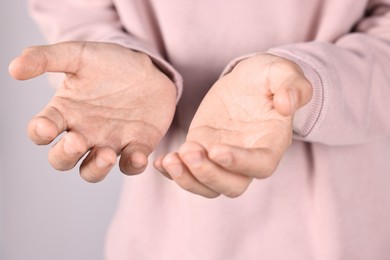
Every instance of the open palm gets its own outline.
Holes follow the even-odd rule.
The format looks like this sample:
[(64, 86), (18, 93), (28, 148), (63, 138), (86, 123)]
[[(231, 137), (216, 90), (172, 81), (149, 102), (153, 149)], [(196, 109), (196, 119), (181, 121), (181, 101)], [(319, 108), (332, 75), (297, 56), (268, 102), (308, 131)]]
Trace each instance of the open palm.
[(298, 66), (294, 63), (285, 59), (268, 54), (261, 54), (240, 62), (230, 73), (217, 80), (203, 100), (196, 113), (190, 126), (186, 141), (177, 153), (172, 153), (156, 162), (156, 166), (170, 175), (182, 188), (207, 197), (213, 197), (223, 194), (230, 197), (240, 196), (246, 189), (253, 178), (264, 178), (271, 175), (275, 170), (282, 156), (292, 141), (292, 123), (295, 110), (307, 103), (311, 95), (311, 86)]
[(28, 79), (46, 72), (61, 72), (66, 73), (66, 77), (45, 109), (32, 119), (28, 128), (30, 138), (37, 144), (48, 144), (63, 132), (67, 132), (53, 147), (49, 154), (49, 160), (55, 169), (66, 170), (73, 168), (84, 155), (89, 152), (81, 165), (80, 171), (82, 176), (87, 180), (93, 182), (103, 179), (115, 163), (117, 155), (121, 155), (120, 166), (123, 173), (134, 174), (142, 172), (146, 166), (148, 156), (154, 149), (166, 132), (172, 120), (175, 108), (176, 90), (173, 83), (153, 65), (149, 57), (144, 54), (132, 51), (119, 45), (104, 43), (68, 42), (54, 45), (33, 47), (28, 49), (10, 65), (10, 72), (16, 79)]

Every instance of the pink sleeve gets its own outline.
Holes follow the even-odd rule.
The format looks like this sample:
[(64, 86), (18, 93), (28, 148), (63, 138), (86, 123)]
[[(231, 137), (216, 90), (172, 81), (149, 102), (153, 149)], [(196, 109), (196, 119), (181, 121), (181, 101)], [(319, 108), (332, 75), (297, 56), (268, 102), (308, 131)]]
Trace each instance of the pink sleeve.
[(273, 48), (268, 52), (293, 60), (301, 66), (314, 88), (314, 96), (310, 103), (297, 112), (294, 122), (294, 129), (296, 137), (304, 140), (332, 145), (358, 144), (372, 141), (390, 135), (390, 0), (379, 0), (370, 2), (368, 15), (359, 22), (353, 32), (342, 37), (333, 43), (319, 42), (311, 42), (294, 44)]
[[(367, 12), (369, 14), (358, 23), (354, 31), (338, 39), (334, 42), (321, 42), (317, 41), (292, 44), (273, 48), (268, 51), (268, 53), (284, 57), (293, 61), (300, 65), (306, 76), (312, 82), (314, 95), (310, 103), (298, 110), (294, 119), (294, 138), (312, 142), (318, 142), (330, 145), (339, 145), (358, 144), (372, 141), (390, 135), (390, 4), (390, 0), (375, 0), (370, 2)], [(256, 54), (249, 54), (234, 60), (227, 66), (223, 74), (229, 72), (239, 61)]]
[(129, 32), (124, 31), (119, 17), (112, 0), (36, 0), (29, 0), (30, 13), (50, 43), (69, 41), (85, 41), (106, 42), (115, 43), (124, 46), (133, 50), (143, 52), (150, 56), (153, 61), (176, 85), (178, 89), (178, 98), (180, 97), (182, 89), (182, 79), (180, 75), (169, 63), (164, 60), (155, 48), (150, 44), (135, 37)]

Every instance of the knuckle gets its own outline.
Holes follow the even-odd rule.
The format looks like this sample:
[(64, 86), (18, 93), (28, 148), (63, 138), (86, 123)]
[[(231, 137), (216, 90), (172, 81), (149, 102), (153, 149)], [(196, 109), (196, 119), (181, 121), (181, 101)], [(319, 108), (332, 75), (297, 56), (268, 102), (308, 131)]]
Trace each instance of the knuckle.
[(194, 186), (193, 182), (192, 182), (186, 178), (180, 177), (179, 177), (175, 179), (176, 183), (182, 188), (185, 190), (189, 191), (193, 191), (194, 190)]
[(199, 171), (201, 172), (194, 173), (195, 177), (201, 182), (207, 185), (211, 185), (215, 183), (216, 182), (216, 178), (215, 173), (214, 175), (212, 171)]
[(231, 198), (235, 198), (239, 197), (245, 192), (246, 188), (239, 188), (237, 189), (238, 188), (230, 190), (224, 194), (227, 197)]
[(235, 198), (239, 197), (244, 194), (244, 193), (247, 189), (252, 180), (251, 178), (245, 178), (240, 184), (227, 191), (224, 195), (230, 198)]
[(87, 182), (92, 183), (96, 183), (101, 181), (108, 175), (109, 171), (109, 169), (97, 169), (96, 166), (93, 166), (87, 163), (83, 162), (80, 168), (80, 170), (79, 172), (81, 177)]
[(60, 163), (57, 161), (50, 158), (49, 157), (49, 162), (52, 167), (56, 170), (59, 171), (63, 171), (70, 170), (70, 168), (69, 167), (64, 165), (65, 164)]
[(98, 175), (98, 174), (91, 172), (87, 173), (89, 174), (81, 174), (81, 177), (87, 182), (91, 183), (95, 183), (100, 182), (103, 178), (103, 177)]
[(59, 171), (66, 171), (71, 169), (74, 167), (75, 163), (71, 161), (71, 160), (67, 158), (63, 158), (56, 153), (56, 152), (57, 151), (52, 149), (49, 153), (48, 158), (48, 160), (51, 166), (55, 169)]

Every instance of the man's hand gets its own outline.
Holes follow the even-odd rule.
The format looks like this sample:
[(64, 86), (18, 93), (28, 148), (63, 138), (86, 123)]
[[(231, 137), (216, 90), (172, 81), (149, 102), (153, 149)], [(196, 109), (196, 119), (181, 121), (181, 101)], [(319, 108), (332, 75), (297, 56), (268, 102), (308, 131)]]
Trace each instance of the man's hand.
[(207, 197), (215, 197), (221, 194), (231, 197), (236, 197), (242, 194), (254, 178), (260, 179), (270, 176), (275, 170), (282, 156), (292, 141), (292, 124), (294, 112), (310, 100), (312, 93), (312, 87), (300, 68), (293, 62), (286, 59), (268, 54), (260, 54), (242, 61), (228, 74), (224, 76), (215, 83), (205, 97), (193, 118), (186, 141), (181, 147), (177, 153), (171, 153), (156, 160), (155, 165), (159, 170), (174, 180), (185, 190)]
[(80, 167), (80, 175), (89, 182), (96, 182), (103, 179), (115, 163), (117, 156), (121, 154), (120, 167), (123, 173), (130, 174), (142, 173), (147, 164), (147, 159), (166, 132), (171, 123), (174, 114), (176, 102), (176, 88), (169, 78), (155, 67), (148, 56), (142, 53), (132, 51), (124, 47), (115, 44), (78, 42), (68, 42), (53, 45), (32, 47), (25, 50), (22, 55), (13, 60), (9, 68), (10, 73), (15, 79), (24, 80), (33, 78), (47, 72), (62, 72), (66, 74), (65, 79), (59, 87), (55, 95), (46, 108), (33, 118), (28, 125), (28, 133), (30, 137), (36, 144), (43, 145), (51, 143), (55, 138), (65, 131), (67, 132), (52, 148), (49, 153), (49, 160), (53, 167), (59, 170), (70, 170), (88, 152)]

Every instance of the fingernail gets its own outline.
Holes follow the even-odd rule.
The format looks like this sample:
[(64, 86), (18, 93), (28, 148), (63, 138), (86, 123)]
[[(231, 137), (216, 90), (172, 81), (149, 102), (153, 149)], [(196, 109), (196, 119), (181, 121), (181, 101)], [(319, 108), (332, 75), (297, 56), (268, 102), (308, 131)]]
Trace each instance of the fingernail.
[(63, 146), (63, 148), (65, 152), (66, 153), (70, 155), (75, 155), (79, 153), (67, 139), (68, 138), (65, 138)]
[(189, 152), (183, 156), (184, 161), (188, 164), (194, 167), (196, 167), (200, 166), (203, 162), (203, 157), (201, 153), (199, 152)]
[(138, 169), (143, 167), (146, 165), (142, 162), (135, 161), (131, 161), (131, 166), (134, 168)]
[(215, 161), (219, 164), (223, 166), (228, 166), (232, 165), (232, 163), (233, 159), (231, 154), (229, 153), (224, 153), (219, 155), (212, 159)]
[(108, 168), (106, 167), (110, 166), (110, 162), (109, 162), (105, 160), (100, 157), (96, 157), (95, 162), (96, 162), (96, 166), (99, 168)]
[(134, 152), (131, 156), (130, 162), (132, 167), (138, 169), (146, 166), (147, 162), (147, 158), (146, 157), (143, 153), (139, 152)]
[(38, 136), (43, 139), (48, 139), (48, 140), (52, 138), (52, 137), (48, 135), (48, 130), (41, 124), (37, 124), (35, 128), (35, 131)]
[(291, 89), (288, 91), (291, 105), (291, 108), (292, 112), (296, 112), (295, 111), (297, 107), (297, 98), (295, 90)]
[(174, 178), (176, 177), (176, 178), (181, 176), (183, 174), (183, 170), (180, 164), (177, 164), (173, 165), (167, 166), (167, 170), (170, 175)]
[(43, 126), (42, 125), (38, 123), (35, 128), (36, 134), (42, 137), (43, 134), (44, 136), (44, 130), (45, 130)]

